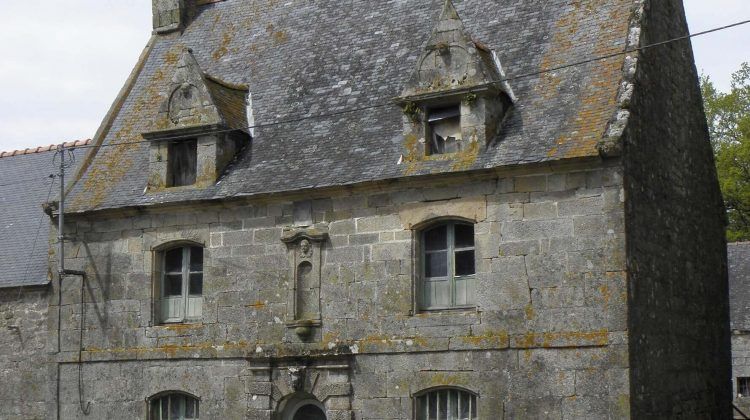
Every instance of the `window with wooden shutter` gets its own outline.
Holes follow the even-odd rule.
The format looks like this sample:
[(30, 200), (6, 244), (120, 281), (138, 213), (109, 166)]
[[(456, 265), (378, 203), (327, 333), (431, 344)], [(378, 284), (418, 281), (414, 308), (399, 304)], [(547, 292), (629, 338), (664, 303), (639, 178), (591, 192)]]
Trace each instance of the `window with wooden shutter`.
[(421, 308), (427, 310), (468, 307), (475, 306), (475, 277), (476, 269), (474, 241), (474, 226), (463, 222), (448, 222), (427, 229), (422, 234), (421, 243), (422, 257)]
[(168, 186), (173, 187), (186, 186), (195, 184), (196, 180), (197, 166), (197, 139), (191, 139), (189, 140), (183, 140), (170, 143), (168, 149), (168, 163), (167, 178)]
[(203, 248), (198, 246), (185, 246), (168, 249), (162, 253), (160, 295), (160, 309), (161, 321), (165, 323), (175, 323), (198, 320), (202, 317), (203, 273)]

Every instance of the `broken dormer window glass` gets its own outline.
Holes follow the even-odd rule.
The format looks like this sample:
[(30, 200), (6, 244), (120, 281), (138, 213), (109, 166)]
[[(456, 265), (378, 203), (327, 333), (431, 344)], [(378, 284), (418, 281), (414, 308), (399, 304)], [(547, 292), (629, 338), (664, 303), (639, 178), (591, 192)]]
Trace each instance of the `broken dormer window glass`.
[(195, 184), (196, 180), (197, 156), (197, 140), (193, 139), (174, 142), (169, 145), (168, 156), (169, 165), (168, 166), (168, 186), (173, 187), (186, 186)]
[(460, 109), (459, 105), (440, 108), (430, 109), (428, 113), (428, 121), (429, 145), (427, 154), (432, 155), (450, 153), (454, 153), (461, 150), (461, 132)]

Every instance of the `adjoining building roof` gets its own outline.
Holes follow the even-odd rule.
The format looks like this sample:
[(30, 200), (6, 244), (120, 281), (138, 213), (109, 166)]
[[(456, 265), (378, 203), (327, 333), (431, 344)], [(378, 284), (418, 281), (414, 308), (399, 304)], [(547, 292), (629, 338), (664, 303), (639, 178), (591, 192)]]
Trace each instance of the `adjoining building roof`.
[[(46, 285), (49, 281), (48, 267), (50, 220), (43, 210), (42, 204), (55, 199), (59, 196), (59, 178), (50, 178), (59, 171), (53, 163), (56, 146), (44, 146), (44, 147), (0, 153), (0, 261), (2, 265), (0, 272), (0, 288)], [(88, 144), (88, 139), (66, 143), (66, 147), (76, 147)], [(83, 149), (75, 149), (73, 152), (77, 159), (83, 156)]]
[(750, 331), (750, 242), (728, 244), (729, 285), (730, 303), (730, 324), (732, 330)]
[[(101, 141), (102, 146), (72, 190), (69, 211), (76, 212), (190, 200), (204, 200), (308, 189), (439, 173), (479, 170), (504, 166), (600, 156), (596, 147), (619, 108), (617, 96), (623, 76), (624, 56), (509, 81), (517, 100), (496, 141), (469, 156), (404, 162), (409, 146), (403, 130), (404, 111), (392, 100), (404, 91), (443, 8), (443, 1), (375, 2), (365, 0), (294, 3), (231, 0), (200, 6), (184, 30), (156, 36), (128, 95)], [(256, 126), (251, 150), (234, 163), (216, 185), (205, 189), (147, 192), (149, 156), (142, 134), (158, 130), (154, 123), (170, 87), (170, 81), (186, 48), (191, 49), (201, 69), (210, 77), (234, 85), (249, 86)], [(495, 53), (510, 78), (625, 50), (635, 2), (631, 0), (580, 2), (561, 0), (499, 2), (492, 0), (465, 0), (454, 4), (468, 35)]]

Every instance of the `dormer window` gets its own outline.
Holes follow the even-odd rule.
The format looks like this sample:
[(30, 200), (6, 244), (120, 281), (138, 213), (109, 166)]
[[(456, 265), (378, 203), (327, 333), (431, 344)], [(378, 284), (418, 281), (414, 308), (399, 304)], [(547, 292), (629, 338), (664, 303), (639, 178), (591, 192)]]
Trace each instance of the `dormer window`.
[(197, 164), (197, 139), (190, 139), (170, 143), (168, 149), (168, 186), (172, 187), (187, 186), (195, 184), (196, 180)]
[(433, 155), (449, 153), (453, 153), (461, 151), (461, 142), (462, 138), (461, 129), (460, 105), (456, 105), (440, 108), (428, 109), (428, 131), (430, 140), (427, 152), (428, 155)]
[(141, 133), (150, 142), (149, 181), (145, 192), (159, 192), (166, 188), (179, 187), (206, 188), (216, 184), (229, 164), (243, 148), (251, 144), (248, 129), (248, 117), (245, 109), (250, 94), (245, 85), (235, 85), (204, 74), (190, 50), (186, 48), (176, 66), (170, 85), (163, 95), (165, 99), (153, 124), (157, 131)]
[[(426, 161), (454, 161), (453, 168), (462, 168), (475, 160), (467, 157), (479, 155), (482, 146), (489, 147), (495, 142), (501, 132), (502, 125), (513, 103), (513, 95), (504, 75), (498, 56), (488, 47), (472, 38), (466, 30), (451, 0), (445, 0), (442, 13), (422, 54), (418, 60), (416, 70), (399, 97), (394, 99), (403, 109), (405, 157), (409, 162)], [(409, 172), (416, 170), (415, 165), (409, 165)], [(438, 155), (447, 155), (434, 159), (429, 157)]]

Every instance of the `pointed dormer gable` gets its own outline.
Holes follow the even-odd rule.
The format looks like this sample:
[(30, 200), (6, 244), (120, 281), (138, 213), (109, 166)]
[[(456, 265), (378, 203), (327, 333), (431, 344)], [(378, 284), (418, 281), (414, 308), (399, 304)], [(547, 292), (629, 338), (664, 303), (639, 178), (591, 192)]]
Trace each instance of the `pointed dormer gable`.
[(438, 22), (434, 29), (418, 62), (418, 67), (401, 95), (405, 97), (473, 87), (482, 87), (495, 84), (499, 85), (502, 78), (492, 52), (489, 48), (472, 38), (468, 33), (451, 0), (446, 0)]
[(178, 62), (163, 102), (155, 119), (157, 131), (143, 133), (143, 137), (151, 141), (149, 191), (158, 191), (164, 188), (179, 187), (206, 187), (216, 182), (228, 164), (249, 141), (246, 107), (248, 94), (247, 87), (230, 84), (207, 75), (202, 71), (191, 50), (186, 48)]
[(160, 130), (176, 130), (193, 127), (219, 127), (246, 131), (246, 121), (237, 115), (244, 115), (245, 104), (248, 91), (246, 86), (232, 85), (207, 75), (202, 71), (191, 50), (186, 48), (183, 52), (173, 75), (166, 100), (162, 103), (157, 120), (157, 125)]
[(476, 144), (489, 145), (499, 133), (502, 123), (512, 104), (513, 95), (507, 82), (497, 56), (485, 45), (475, 40), (468, 34), (462, 21), (451, 0), (445, 0), (439, 19), (421, 55), (416, 69), (400, 97), (396, 99), (403, 107), (405, 112), (404, 127), (405, 137), (417, 137), (419, 145), (416, 158), (456, 153), (471, 149), (476, 150)]

